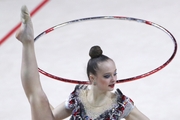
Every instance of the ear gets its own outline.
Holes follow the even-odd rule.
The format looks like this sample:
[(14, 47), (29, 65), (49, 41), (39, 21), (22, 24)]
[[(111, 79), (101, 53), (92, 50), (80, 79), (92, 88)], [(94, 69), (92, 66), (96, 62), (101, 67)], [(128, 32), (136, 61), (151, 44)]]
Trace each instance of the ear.
[(89, 75), (89, 77), (91, 85), (94, 81), (95, 80), (95, 76), (92, 74)]

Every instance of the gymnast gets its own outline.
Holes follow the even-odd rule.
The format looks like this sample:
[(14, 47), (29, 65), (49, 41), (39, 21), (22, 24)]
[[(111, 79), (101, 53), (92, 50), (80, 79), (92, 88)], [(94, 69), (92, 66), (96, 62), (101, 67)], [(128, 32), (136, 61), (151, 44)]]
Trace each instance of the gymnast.
[(31, 107), (32, 120), (61, 120), (66, 118), (70, 116), (70, 120), (119, 120), (123, 118), (127, 120), (149, 120), (143, 113), (139, 111), (132, 100), (128, 97), (123, 94), (119, 88), (113, 92), (116, 83), (117, 77), (117, 70), (115, 64), (113, 60), (107, 56), (103, 54), (103, 52), (100, 46), (93, 46), (90, 50), (89, 54), (91, 58), (88, 62), (87, 67), (87, 75), (89, 79), (90, 85), (76, 85), (74, 91), (70, 93), (69, 98), (62, 103), (58, 107), (53, 108), (49, 102), (46, 95), (43, 90), (41, 85), (35, 53), (34, 44), (34, 34), (32, 22), (27, 7), (23, 6), (21, 9), (21, 18), (22, 22), (20, 30), (16, 33), (16, 37), (22, 44), (22, 54), (21, 75), (21, 79), (24, 90)]

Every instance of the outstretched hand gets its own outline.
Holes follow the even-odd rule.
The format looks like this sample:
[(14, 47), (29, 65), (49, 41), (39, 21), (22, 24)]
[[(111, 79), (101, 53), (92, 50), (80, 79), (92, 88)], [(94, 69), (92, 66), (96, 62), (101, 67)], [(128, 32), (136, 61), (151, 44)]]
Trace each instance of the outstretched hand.
[(25, 44), (26, 43), (30, 42), (34, 42), (34, 32), (32, 22), (30, 16), (30, 14), (26, 6), (22, 6), (21, 11), (21, 26), (19, 30), (16, 34), (16, 38), (20, 41)]

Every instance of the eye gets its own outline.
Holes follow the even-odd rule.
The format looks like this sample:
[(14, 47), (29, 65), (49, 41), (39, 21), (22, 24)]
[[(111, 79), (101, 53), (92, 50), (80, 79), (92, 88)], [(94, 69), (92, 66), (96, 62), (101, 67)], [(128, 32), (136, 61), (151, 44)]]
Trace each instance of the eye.
[(114, 73), (114, 76), (118, 75), (116, 74), (118, 73)]
[(109, 78), (111, 76), (109, 75), (104, 75), (104, 78)]

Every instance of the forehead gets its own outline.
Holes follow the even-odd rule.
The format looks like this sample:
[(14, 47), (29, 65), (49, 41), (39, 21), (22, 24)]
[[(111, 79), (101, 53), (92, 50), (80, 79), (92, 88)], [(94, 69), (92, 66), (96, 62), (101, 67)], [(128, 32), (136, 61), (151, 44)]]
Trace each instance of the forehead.
[(102, 62), (98, 63), (98, 66), (99, 70), (98, 68), (97, 72), (104, 73), (113, 72), (117, 69), (116, 68), (114, 61), (109, 59), (109, 60)]

